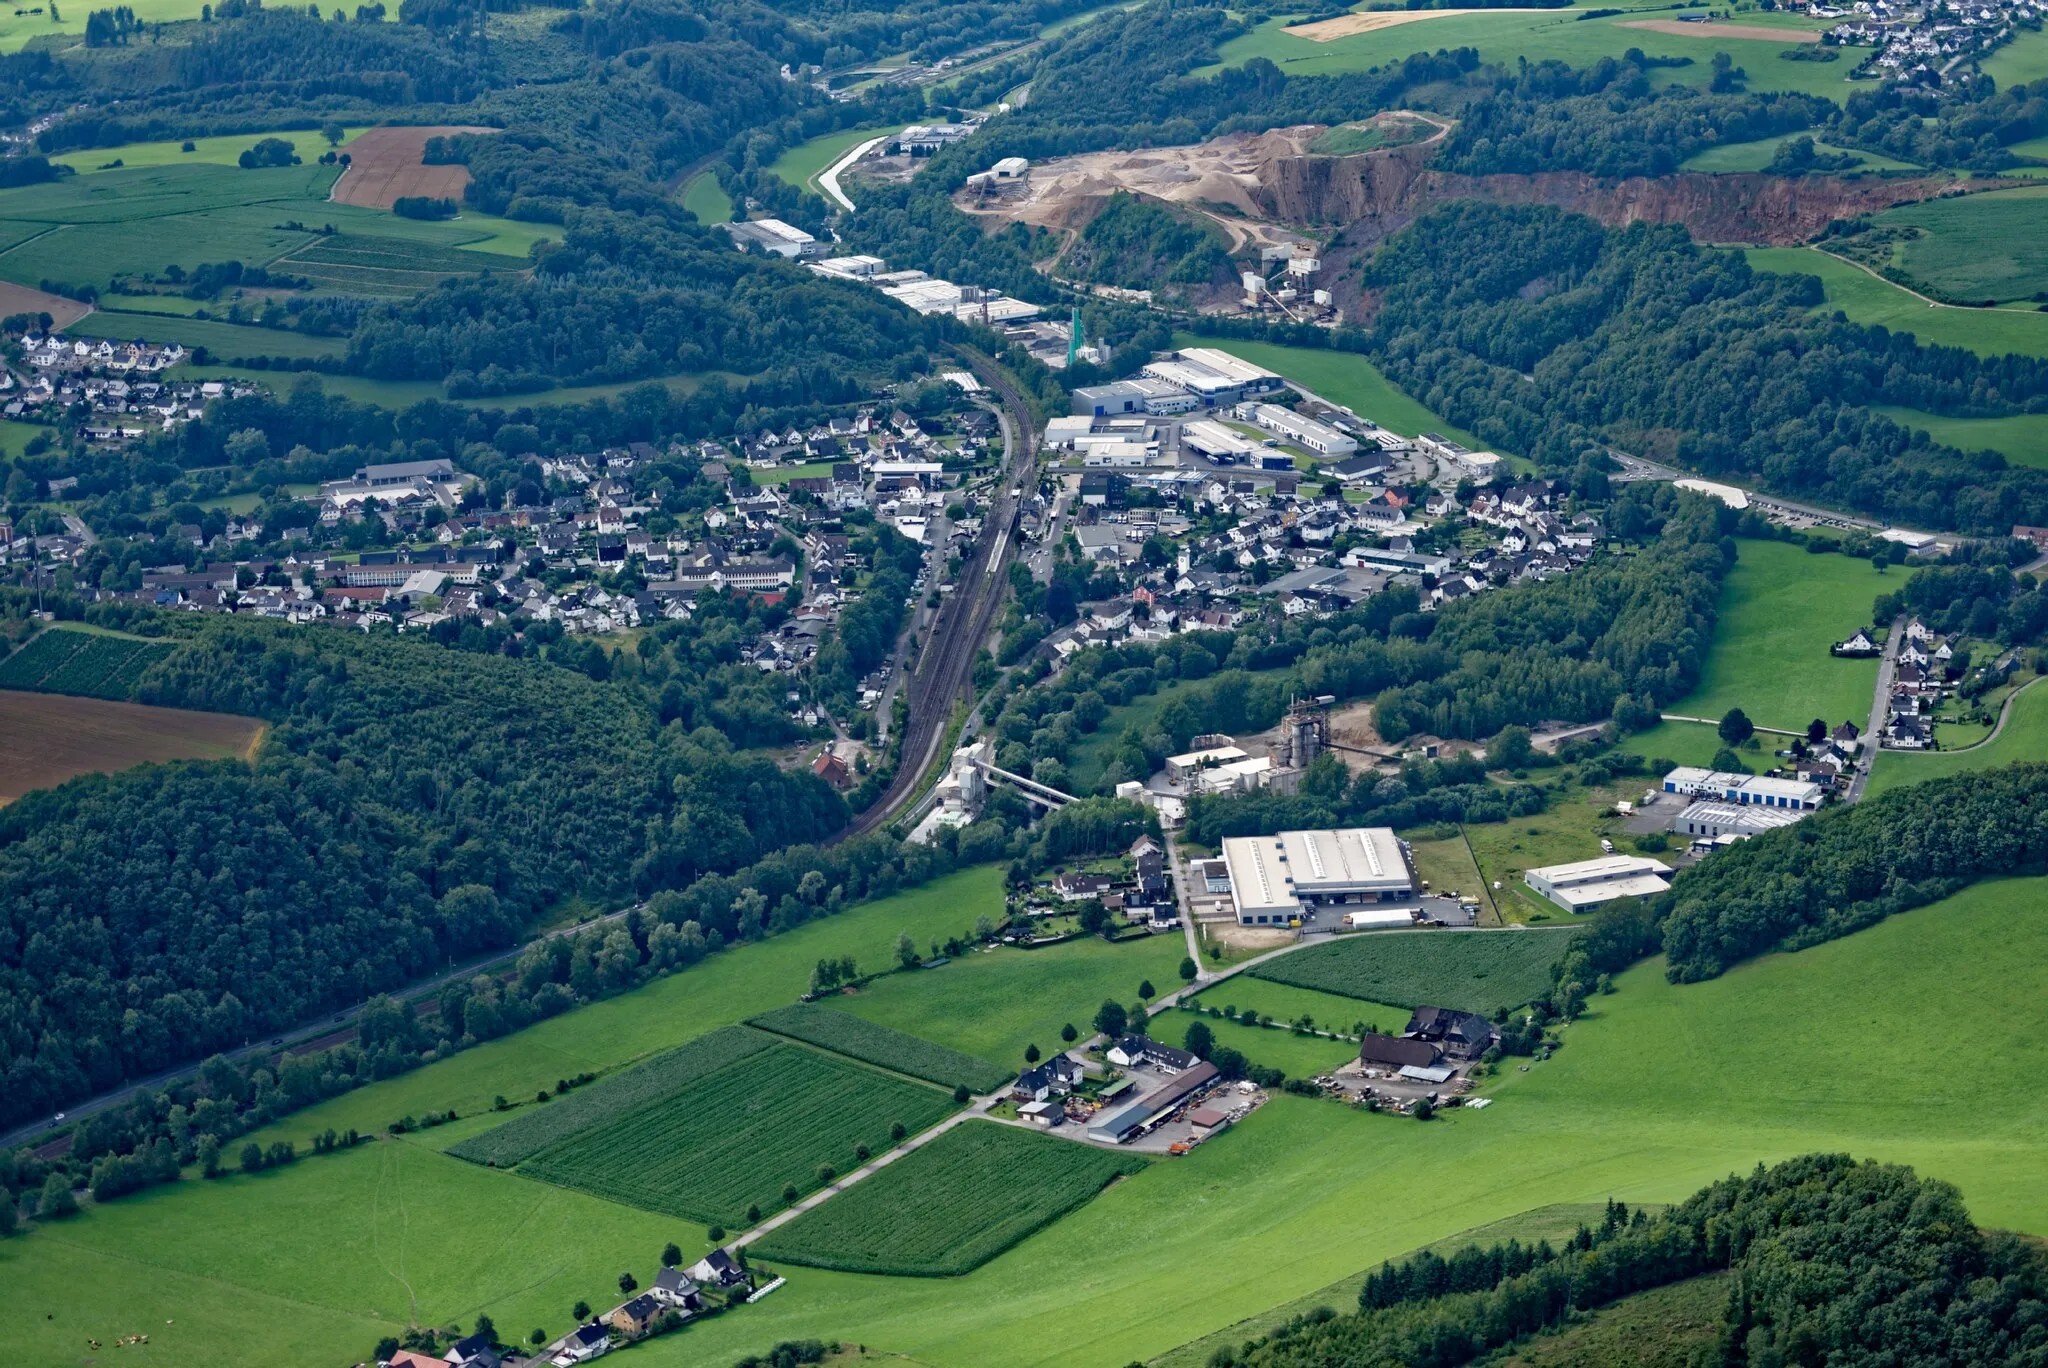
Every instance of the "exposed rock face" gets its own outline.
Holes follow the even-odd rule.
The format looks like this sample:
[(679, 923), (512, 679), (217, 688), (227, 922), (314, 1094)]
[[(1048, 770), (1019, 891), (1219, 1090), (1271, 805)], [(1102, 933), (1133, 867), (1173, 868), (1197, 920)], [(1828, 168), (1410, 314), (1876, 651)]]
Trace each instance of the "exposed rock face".
[[(1684, 224), (1698, 241), (1790, 245), (1812, 238), (1831, 221), (1960, 191), (1956, 182), (1936, 177), (1897, 179), (1683, 173), (1667, 177), (1603, 180), (1578, 172), (1465, 176), (1430, 170), (1426, 163), (1433, 148), (1403, 148), (1346, 157), (1276, 156), (1262, 165), (1250, 194), (1263, 216), (1306, 225), (1348, 225), (1347, 241), (1361, 243), (1383, 239), (1435, 205), (1455, 199), (1479, 199), (1502, 203), (1558, 205), (1616, 227), (1639, 221)], [(1971, 188), (1989, 188), (1998, 183), (1974, 183)]]

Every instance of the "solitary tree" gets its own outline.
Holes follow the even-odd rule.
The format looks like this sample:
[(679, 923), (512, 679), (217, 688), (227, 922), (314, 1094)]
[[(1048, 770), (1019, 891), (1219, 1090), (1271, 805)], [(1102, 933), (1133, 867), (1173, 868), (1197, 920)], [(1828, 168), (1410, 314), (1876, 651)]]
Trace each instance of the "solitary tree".
[(761, 1218), (761, 1210), (758, 1204), (750, 1204), (747, 1209), (746, 1216), (750, 1224), (758, 1223)]
[(1425, 1097), (1417, 1101), (1413, 1110), (1413, 1114), (1417, 1120), (1426, 1121), (1432, 1118), (1434, 1111), (1434, 1105)]
[(529, 1341), (534, 1346), (543, 1346), (549, 1341), (545, 1328), (537, 1327), (530, 1332)]
[(908, 932), (903, 932), (895, 939), (894, 954), (900, 966), (905, 969), (915, 968), (920, 961), (914, 941)]
[(1034, 1043), (1029, 1043), (1026, 1048), (1024, 1057), (1028, 1064), (1035, 1064), (1042, 1057), (1038, 1046)]
[[(638, 1288), (637, 1280), (629, 1271), (620, 1273), (618, 1280), (618, 1286), (621, 1294), (630, 1294)], [(714, 1231), (719, 1228), (713, 1227)]]
[(1807, 741), (1811, 744), (1818, 744), (1825, 740), (1828, 730), (1825, 720), (1820, 718), (1815, 718), (1809, 723), (1806, 734)]
[(572, 1317), (579, 1323), (585, 1321), (590, 1317), (591, 1309), (587, 1302), (578, 1299), (572, 1309)]
[(328, 141), (331, 145), (337, 147), (346, 136), (346, 130), (339, 121), (329, 121), (322, 126), (321, 133), (324, 139)]
[(1739, 746), (1754, 734), (1754, 725), (1740, 707), (1734, 707), (1726, 713), (1718, 725), (1717, 732), (1724, 744), (1731, 747)]
[(799, 1192), (795, 1185), (791, 1183), (786, 1185), (782, 1194), (782, 1200), (787, 1204), (793, 1204), (798, 1200)]
[(907, 1130), (904, 1124), (899, 1121), (892, 1123), (890, 1133), (892, 1142), (900, 1143), (906, 1136)]
[(1185, 982), (1192, 983), (1199, 976), (1199, 968), (1195, 960), (1191, 957), (1182, 957), (1179, 968), (1179, 976)]
[(818, 1180), (821, 1185), (829, 1185), (836, 1180), (836, 1169), (831, 1165), (827, 1164), (819, 1166), (818, 1173)]
[(1155, 995), (1156, 990), (1149, 979), (1141, 980), (1138, 990), (1139, 997), (1148, 1004)]
[(1063, 1025), (1061, 1032), (1061, 1039), (1069, 1045), (1078, 1039), (1078, 1031), (1075, 1025), (1070, 1022)]
[(494, 1323), (488, 1315), (480, 1315), (471, 1334), (478, 1336), (485, 1337), (488, 1344), (496, 1345), (497, 1341)]
[(675, 1268), (681, 1263), (682, 1252), (679, 1246), (673, 1242), (669, 1242), (663, 1249), (660, 1260), (661, 1266), (665, 1268)]
[(1105, 1000), (1095, 1016), (1094, 1023), (1097, 1031), (1106, 1036), (1114, 1037), (1123, 1034), (1128, 1021), (1127, 1013), (1121, 1005), (1109, 1000)]
[(955, 1103), (963, 1105), (969, 1101), (972, 1095), (966, 1084), (956, 1085), (953, 1096)]

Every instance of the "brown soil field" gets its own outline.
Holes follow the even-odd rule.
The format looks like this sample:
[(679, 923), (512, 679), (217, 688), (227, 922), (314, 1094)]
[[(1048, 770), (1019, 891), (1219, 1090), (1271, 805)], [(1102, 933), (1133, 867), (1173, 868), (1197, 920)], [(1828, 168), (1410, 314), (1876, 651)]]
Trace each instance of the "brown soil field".
[(462, 133), (487, 133), (499, 130), (475, 126), (417, 126), (372, 128), (346, 147), (352, 162), (336, 182), (329, 197), (336, 202), (389, 210), (400, 197), (419, 196), (459, 200), (471, 178), (468, 169), (462, 165), (424, 166), (421, 160), (427, 138)]
[[(1378, 11), (1349, 14), (1326, 20), (1284, 29), (1287, 34), (1319, 42), (1323, 42), (1434, 18), (1479, 14), (1530, 12), (1542, 12), (1541, 7), (1524, 8), (1476, 9), (1445, 9)], [(1687, 29), (1696, 29), (1704, 26), (1688, 25)]]
[(93, 312), (90, 306), (68, 298), (12, 283), (0, 282), (0, 317), (21, 313), (50, 313), (58, 330), (64, 328)]
[(0, 690), (0, 803), (90, 772), (113, 773), (140, 764), (182, 759), (210, 759), (253, 754), (266, 728), (260, 720), (239, 716), (13, 690)]
[(1620, 21), (1616, 26), (1656, 32), (1675, 36), (1787, 42), (1798, 44), (1818, 44), (1823, 36), (1817, 31), (1717, 22), (1694, 23), (1674, 20), (1653, 20)]

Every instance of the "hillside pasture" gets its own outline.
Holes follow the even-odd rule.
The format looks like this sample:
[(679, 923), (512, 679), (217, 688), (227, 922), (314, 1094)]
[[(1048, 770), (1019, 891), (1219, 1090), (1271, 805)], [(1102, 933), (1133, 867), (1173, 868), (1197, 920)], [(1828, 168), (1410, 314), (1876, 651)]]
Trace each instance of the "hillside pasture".
[(318, 336), (289, 330), (147, 312), (99, 309), (68, 330), (66, 336), (164, 344), (178, 342), (190, 350), (204, 347), (211, 356), (226, 360), (259, 356), (310, 359), (340, 356), (346, 347), (346, 338)]
[(1968, 452), (1990, 449), (2003, 455), (2010, 465), (2048, 470), (2048, 414), (2025, 414), (1988, 418), (1960, 418), (1938, 415), (1898, 406), (1878, 406), (1873, 409), (1905, 427), (1926, 431), (1934, 441)]
[(79, 775), (94, 772), (112, 774), (136, 765), (186, 759), (216, 759), (251, 754), (264, 728), (256, 719), (223, 714), (195, 712), (93, 698), (0, 690), (0, 802), (16, 799), (33, 790), (50, 788)]
[(1868, 722), (1878, 662), (1836, 658), (1829, 653), (1830, 645), (1869, 625), (1874, 598), (1899, 586), (1909, 572), (1901, 569), (1879, 574), (1867, 561), (1836, 554), (1813, 554), (1792, 543), (1744, 539), (1738, 543), (1738, 560), (1722, 582), (1713, 644), (1695, 691), (1664, 710), (1674, 715), (1719, 719), (1731, 708), (1740, 707), (1756, 725), (1803, 731), (1811, 720)]
[[(1758, 173), (1765, 171), (1774, 158), (1779, 147), (1800, 135), (1775, 136), (1750, 142), (1726, 144), (1701, 151), (1682, 163), (1680, 170), (1713, 174)], [(1918, 166), (1877, 153), (1839, 146), (1815, 139), (1815, 151), (1823, 155), (1848, 155), (1858, 158), (1858, 164), (1851, 169), (1851, 174), (1863, 172), (1920, 170)]]
[(1248, 971), (1257, 978), (1376, 1003), (1412, 1007), (1424, 1004), (1490, 1014), (1501, 1008), (1514, 1008), (1547, 994), (1551, 987), (1551, 970), (1568, 948), (1572, 930), (1529, 930), (1392, 932), (1366, 933), (1338, 938), (1274, 959)]
[(777, 1210), (786, 1184), (806, 1193), (822, 1186), (819, 1166), (830, 1164), (843, 1174), (858, 1165), (857, 1144), (878, 1152), (890, 1146), (891, 1125), (899, 1123), (912, 1133), (925, 1129), (951, 1110), (951, 1099), (938, 1089), (862, 1067), (800, 1046), (779, 1043), (692, 1081), (673, 1093), (553, 1145), (521, 1165), (519, 1172), (640, 1208), (709, 1224), (743, 1227), (748, 1206)]
[(512, 1119), (448, 1149), (453, 1156), (496, 1167), (509, 1167), (578, 1134), (611, 1123), (644, 1106), (664, 1101), (695, 1081), (748, 1056), (775, 1046), (774, 1036), (741, 1026), (726, 1027), (544, 1103), (534, 1102), (520, 1109)]
[(844, 1271), (918, 1277), (963, 1275), (1091, 1200), (1117, 1178), (1142, 1171), (1150, 1161), (1136, 1152), (1107, 1150), (988, 1121), (974, 1120), (957, 1126), (758, 1241), (751, 1250), (757, 1257)]
[(975, 1093), (989, 1093), (1009, 1078), (1009, 1071), (996, 1064), (856, 1016), (814, 1004), (799, 1003), (753, 1018), (750, 1025), (901, 1074), (949, 1087), (966, 1086)]
[[(49, 154), (52, 161), (70, 165), (82, 176), (101, 175), (113, 170), (201, 164), (212, 164), (239, 168), (238, 157), (261, 139), (274, 137), (290, 143), (303, 161), (314, 161), (331, 146), (317, 128), (303, 128), (139, 142)], [(345, 126), (338, 150), (348, 150), (368, 126)], [(121, 161), (122, 167), (108, 167), (112, 161)], [(193, 150), (183, 150), (188, 140)]]
[(1821, 281), (1826, 309), (1839, 309), (1855, 322), (1912, 334), (1923, 345), (1961, 347), (1987, 357), (2012, 353), (2040, 357), (2048, 356), (2048, 314), (2014, 308), (1990, 310), (1931, 305), (1902, 288), (1826, 252), (1807, 247), (1742, 249), (1752, 268), (1775, 273), (1812, 275)]
[(2027, 300), (2048, 287), (2048, 237), (2039, 228), (2048, 211), (2048, 185), (1979, 194), (1949, 197), (1894, 208), (1876, 217), (1878, 226), (1919, 228), (1922, 236), (1894, 247), (1893, 260), (1902, 271), (1946, 297), (1968, 301), (1982, 299), (2003, 302)]

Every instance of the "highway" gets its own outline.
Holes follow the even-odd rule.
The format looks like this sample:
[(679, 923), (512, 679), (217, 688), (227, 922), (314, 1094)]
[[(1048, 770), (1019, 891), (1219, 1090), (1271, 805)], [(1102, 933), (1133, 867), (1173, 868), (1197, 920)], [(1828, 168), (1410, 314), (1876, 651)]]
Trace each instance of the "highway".
[(1003, 471), (973, 555), (938, 613), (907, 683), (908, 722), (901, 738), (897, 772), (884, 796), (848, 824), (834, 840), (880, 830), (904, 810), (922, 790), (931, 768), (945, 759), (942, 751), (954, 708), (968, 693), (976, 653), (989, 637), (1008, 586), (1006, 570), (1017, 549), (1016, 524), (1024, 492), (1035, 486), (1036, 429), (1022, 394), (992, 360), (969, 347), (958, 350), (979, 379), (1000, 397), (1004, 412), (1005, 457)]

